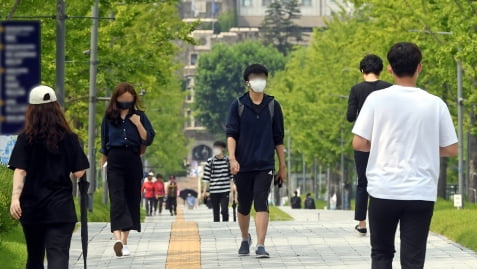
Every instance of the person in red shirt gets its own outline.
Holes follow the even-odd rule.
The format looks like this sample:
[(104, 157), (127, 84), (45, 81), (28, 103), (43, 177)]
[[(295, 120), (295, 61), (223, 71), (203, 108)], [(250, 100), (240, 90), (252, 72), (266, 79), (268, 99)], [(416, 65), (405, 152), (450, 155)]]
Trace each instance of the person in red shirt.
[(163, 177), (161, 174), (157, 174), (156, 176), (156, 180), (154, 183), (156, 188), (154, 206), (154, 214), (158, 213), (157, 212), (158, 207), (159, 209), (159, 214), (161, 214), (162, 213), (163, 205), (165, 194), (165, 190), (164, 186)]
[(152, 214), (155, 197), (156, 189), (156, 185), (152, 182), (152, 178), (153, 174), (149, 172), (148, 176), (141, 189), (141, 192), (146, 200), (146, 210), (147, 216), (151, 216)]

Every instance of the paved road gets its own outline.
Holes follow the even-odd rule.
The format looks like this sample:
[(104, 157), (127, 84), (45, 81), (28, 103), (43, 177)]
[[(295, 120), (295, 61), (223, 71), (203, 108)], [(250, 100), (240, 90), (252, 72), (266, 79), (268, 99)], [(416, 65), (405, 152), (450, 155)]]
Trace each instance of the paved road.
[[(266, 246), (271, 255), (271, 259), (257, 259), (253, 256), (240, 257), (236, 254), (241, 240), (237, 223), (211, 223), (211, 211), (202, 206), (194, 210), (184, 209), (184, 220), (196, 223), (199, 231), (201, 268), (268, 268), (272, 269), (283, 268), (370, 268), (370, 255), (369, 237), (359, 237), (353, 230), (353, 212), (349, 211), (301, 210), (282, 209), (294, 217), (294, 221), (276, 222), (270, 223)], [(87, 268), (191, 268), (186, 266), (180, 266), (166, 265), (171, 227), (176, 218), (168, 215), (148, 217), (143, 225), (143, 233), (131, 232), (129, 247), (133, 254), (128, 257), (115, 258), (112, 248), (113, 243), (108, 223), (90, 223), (90, 248)], [(426, 264), (425, 268), (434, 269), (452, 269), (477, 268), (477, 254), (439, 235), (431, 234), (429, 238)], [(73, 235), (71, 255), (71, 268), (83, 268), (79, 232)], [(397, 237), (397, 259), (394, 264), (394, 268), (400, 268), (399, 259), (399, 241)], [(251, 233), (255, 242), (255, 232), (252, 228)]]

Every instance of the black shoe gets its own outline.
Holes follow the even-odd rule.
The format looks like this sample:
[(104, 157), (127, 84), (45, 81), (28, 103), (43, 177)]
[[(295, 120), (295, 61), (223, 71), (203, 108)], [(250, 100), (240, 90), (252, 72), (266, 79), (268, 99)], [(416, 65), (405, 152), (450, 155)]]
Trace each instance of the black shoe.
[(362, 228), (358, 226), (360, 225), (356, 225), (355, 228), (355, 229), (361, 237), (362, 236), (366, 236), (367, 232), (367, 228)]
[(265, 247), (261, 246), (259, 246), (256, 251), (256, 257), (259, 258), (268, 258), (270, 257), (269, 253), (265, 250)]
[(243, 240), (241, 243), (241, 244), (240, 248), (238, 252), (239, 256), (248, 256), (250, 253), (250, 245), (252, 241), (250, 234), (248, 235), (248, 240)]

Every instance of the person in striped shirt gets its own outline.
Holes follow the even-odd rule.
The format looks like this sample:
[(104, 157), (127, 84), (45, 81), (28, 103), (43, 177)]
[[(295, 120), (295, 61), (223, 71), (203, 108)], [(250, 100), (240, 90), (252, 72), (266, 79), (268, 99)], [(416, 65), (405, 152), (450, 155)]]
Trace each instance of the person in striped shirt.
[(222, 216), (222, 221), (227, 222), (229, 219), (229, 209), (228, 211), (230, 189), (233, 176), (230, 170), (230, 165), (228, 157), (224, 153), (226, 145), (225, 142), (220, 141), (216, 141), (213, 146), (213, 155), (207, 162), (204, 168), (204, 174), (202, 179), (204, 184), (203, 198), (206, 196), (207, 188), (209, 190), (213, 211), (213, 218), (214, 222), (220, 222), (220, 213)]

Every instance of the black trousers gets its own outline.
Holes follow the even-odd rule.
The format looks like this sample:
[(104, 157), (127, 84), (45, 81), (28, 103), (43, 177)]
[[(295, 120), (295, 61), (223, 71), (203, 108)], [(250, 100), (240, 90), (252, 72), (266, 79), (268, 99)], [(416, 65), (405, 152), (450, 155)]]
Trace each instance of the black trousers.
[(433, 214), (434, 202), (427, 201), (393, 200), (379, 199), (371, 197), (369, 207), (369, 222), (371, 237), (371, 247), (372, 269), (391, 269), (395, 251), (394, 242), (398, 222), (400, 227), (401, 253), (401, 267), (404, 269), (420, 269), (424, 267), (427, 240), (431, 219)]
[(173, 215), (177, 215), (177, 197), (168, 197), (167, 200), (167, 205), (172, 216)]
[(160, 197), (156, 199), (155, 197), (154, 202), (154, 212), (157, 212), (157, 209), (159, 209), (159, 212), (161, 215), (164, 201), (164, 197)]
[(69, 267), (69, 252), (72, 234), (76, 223), (44, 224), (39, 223), (37, 224), (22, 224), (24, 234), (26, 242), (28, 255), (26, 267), (28, 269), (44, 269), (44, 263), (45, 249), (47, 254), (48, 269), (61, 269)]
[(368, 204), (367, 180), (366, 175), (366, 170), (369, 156), (369, 152), (354, 151), (354, 155), (355, 163), (358, 179), (358, 183), (356, 189), (356, 193), (355, 216), (355, 220), (362, 221), (366, 220), (366, 216)]
[(122, 231), (137, 230), (139, 233), (141, 229), (140, 222), (141, 183), (143, 173), (142, 162), (138, 153), (132, 150), (125, 148), (112, 148), (108, 154), (107, 177), (109, 190), (110, 204), (111, 231), (121, 230)]
[(229, 207), (228, 209), (229, 201), (229, 192), (226, 192), (222, 193), (211, 193), (210, 196), (213, 212), (213, 221), (216, 222), (220, 222), (220, 213), (222, 216), (222, 221), (227, 222), (229, 221)]

